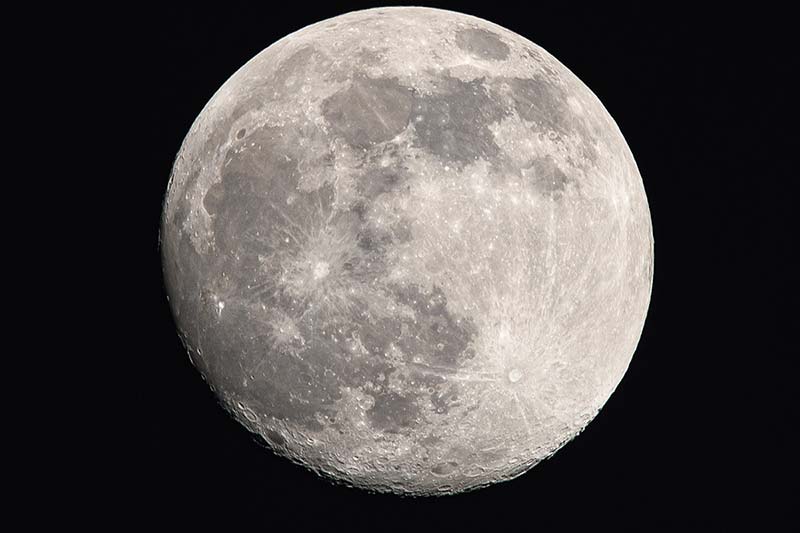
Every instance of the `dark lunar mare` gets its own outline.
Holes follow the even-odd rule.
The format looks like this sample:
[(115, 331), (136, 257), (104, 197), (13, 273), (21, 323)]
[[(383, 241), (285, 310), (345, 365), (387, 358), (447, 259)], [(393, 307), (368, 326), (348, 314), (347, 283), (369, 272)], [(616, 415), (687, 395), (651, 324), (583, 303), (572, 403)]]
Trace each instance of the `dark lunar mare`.
[[(419, 286), (381, 286), (376, 289), (389, 300), (413, 310), (414, 318), (400, 318), (372, 312), (362, 288), (386, 273), (385, 251), (394, 244), (412, 239), (406, 223), (378, 231), (365, 224), (370, 205), (383, 194), (403, 194), (409, 177), (402, 168), (368, 170), (359, 181), (360, 200), (328, 222), (323, 222), (333, 211), (334, 194), (329, 185), (311, 193), (299, 190), (297, 140), (284, 138), (280, 129), (265, 126), (231, 132), (234, 140), (223, 162), (221, 180), (210, 187), (202, 202), (213, 223), (214, 249), (208, 254), (197, 254), (186, 235), (181, 240), (176, 267), (168, 283), (181, 285), (170, 293), (181, 295), (176, 315), (180, 329), (197, 341), (196, 361), (212, 383), (256, 411), (313, 431), (337, 425), (332, 405), (342, 397), (341, 387), (363, 390), (375, 398), (367, 414), (374, 430), (396, 432), (408, 430), (425, 421), (425, 411), (444, 413), (457, 397), (454, 386), (444, 387), (445, 376), (475, 354), (469, 345), (476, 332), (469, 319), (452, 315), (446, 308), (446, 298), (439, 287), (428, 293)], [(358, 236), (349, 260), (337, 274), (344, 285), (354, 287), (355, 314), (322, 317), (309, 312), (308, 305), (286, 294), (276, 264), (263, 265), (262, 259), (279, 253), (290, 256), (303, 254), (309, 244), (293, 225), (308, 225), (313, 219), (331, 225), (346, 217), (352, 225), (345, 230)], [(277, 345), (271, 335), (269, 323), (278, 313), (294, 320), (300, 337)], [(385, 141), (399, 126), (387, 129), (385, 116), (373, 130), (366, 128), (348, 139), (354, 143)], [(391, 80), (363, 81), (355, 93), (341, 103), (345, 111), (351, 99), (375, 97), (362, 94), (376, 88), (386, 89)], [(358, 338), (368, 353), (354, 354), (346, 349), (346, 339)], [(386, 358), (395, 346), (403, 352), (403, 361)], [(173, 223), (180, 227), (188, 212), (179, 209)], [(389, 380), (398, 380), (402, 394), (390, 389)], [(434, 100), (433, 109), (446, 107), (445, 100)], [(407, 364), (426, 371), (407, 372)], [(347, 133), (347, 123), (339, 123), (341, 131)], [(409, 94), (403, 87), (398, 94)]]
[(481, 59), (499, 61), (507, 58), (510, 52), (510, 48), (497, 33), (481, 28), (466, 28), (456, 32), (456, 43), (458, 47)]

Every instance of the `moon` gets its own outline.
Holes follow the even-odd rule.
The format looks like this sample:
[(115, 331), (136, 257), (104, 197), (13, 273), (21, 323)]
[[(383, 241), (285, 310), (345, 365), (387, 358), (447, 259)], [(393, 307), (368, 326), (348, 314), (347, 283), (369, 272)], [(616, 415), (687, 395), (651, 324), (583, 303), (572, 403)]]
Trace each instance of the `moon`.
[(180, 336), (192, 361), (227, 410), (275, 452), (330, 479), (367, 490), (412, 495), (452, 494), (508, 480), (525, 472), (573, 439), (597, 414), (624, 376), (640, 337), (650, 299), (653, 274), (653, 242), (650, 215), (642, 179), (622, 133), (596, 96), (570, 71), (539, 46), (505, 28), (472, 16), (431, 8), (399, 7), (357, 11), (319, 22), (291, 34), (259, 53), (221, 86), (194, 122), (174, 163), (163, 208), (160, 237), (165, 287)]

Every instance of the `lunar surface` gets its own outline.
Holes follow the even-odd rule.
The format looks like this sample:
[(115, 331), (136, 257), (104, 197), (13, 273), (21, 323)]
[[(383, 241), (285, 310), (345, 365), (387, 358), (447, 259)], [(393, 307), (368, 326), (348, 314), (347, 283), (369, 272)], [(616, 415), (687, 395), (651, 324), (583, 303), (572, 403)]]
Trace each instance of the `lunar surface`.
[(573, 74), (539, 46), (495, 24), (466, 15), (428, 8), (388, 8), (353, 12), (306, 27), (265, 49), (227, 80), (197, 117), (176, 158), (165, 201), (160, 238), (166, 287), (178, 329), (193, 362), (226, 407), (246, 428), (262, 437), (275, 452), (332, 479), (369, 490), (417, 495), (456, 493), (516, 477), (555, 452), (591, 422), (625, 374), (641, 333), (650, 297), (653, 269), (653, 243), (649, 210), (640, 174), (619, 128), (594, 94)]

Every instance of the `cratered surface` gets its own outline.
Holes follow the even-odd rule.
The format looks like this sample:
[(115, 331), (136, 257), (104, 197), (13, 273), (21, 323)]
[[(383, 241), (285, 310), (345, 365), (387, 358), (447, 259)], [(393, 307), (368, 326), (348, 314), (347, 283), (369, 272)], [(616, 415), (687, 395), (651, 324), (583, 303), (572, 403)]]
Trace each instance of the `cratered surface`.
[(164, 204), (161, 238), (166, 287), (179, 332), (193, 361), (228, 410), (279, 453), (334, 479), (367, 489), (412, 494), (453, 493), (516, 477), (576, 436), (602, 407), (625, 373), (642, 331), (652, 284), (653, 244), (649, 211), (641, 178), (623, 135), (595, 95), (572, 73), (539, 46), (499, 26), (471, 16), (427, 8), (385, 8), (350, 13), (309, 26), (273, 44), (237, 71), (216, 93), (194, 123), (177, 156)]

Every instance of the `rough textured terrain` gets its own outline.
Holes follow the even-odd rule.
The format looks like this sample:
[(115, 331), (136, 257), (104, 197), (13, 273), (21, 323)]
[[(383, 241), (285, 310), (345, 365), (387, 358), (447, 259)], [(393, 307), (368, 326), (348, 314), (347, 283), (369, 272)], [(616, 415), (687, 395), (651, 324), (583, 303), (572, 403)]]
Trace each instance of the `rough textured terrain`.
[(599, 101), (577, 78), (540, 47), (496, 25), (468, 16), (426, 8), (391, 8), (356, 12), (312, 25), (281, 40), (255, 57), (222, 86), (196, 120), (176, 159), (164, 208), (161, 237), (166, 285), (178, 328), (194, 362), (229, 410), (277, 452), (335, 479), (368, 489), (416, 494), (459, 492), (519, 475), (575, 436), (594, 417), (622, 378), (640, 336), (650, 296), (653, 249), (649, 212), (641, 178), (621, 133)]

